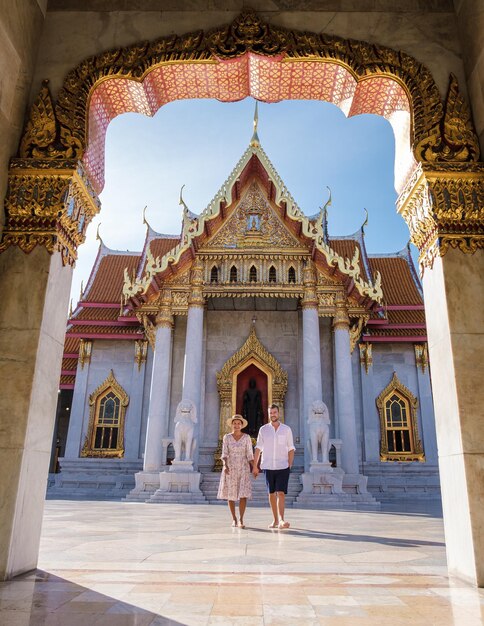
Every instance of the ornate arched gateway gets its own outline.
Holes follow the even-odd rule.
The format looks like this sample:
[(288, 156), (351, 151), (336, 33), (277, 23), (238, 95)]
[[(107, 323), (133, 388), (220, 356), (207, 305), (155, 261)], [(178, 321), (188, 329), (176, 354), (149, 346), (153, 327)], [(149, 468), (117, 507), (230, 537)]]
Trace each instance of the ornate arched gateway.
[(66, 262), (74, 263), (77, 246), (83, 241), (86, 227), (98, 207), (96, 195), (103, 187), (105, 131), (111, 119), (130, 110), (151, 115), (169, 101), (186, 98), (212, 98), (233, 102), (249, 95), (266, 102), (287, 99), (318, 99), (335, 103), (349, 115), (372, 113), (384, 116), (395, 126), (397, 146), (403, 137), (398, 208), (409, 226), (411, 237), (421, 252), (421, 266), (431, 266), (435, 254), (444, 254), (449, 245), (470, 253), (483, 246), (484, 231), (482, 212), (482, 165), (479, 160), (479, 147), (466, 104), (452, 75), (446, 100), (442, 102), (436, 85), (428, 70), (412, 56), (388, 48), (322, 34), (289, 30), (263, 23), (253, 11), (242, 13), (231, 25), (205, 33), (200, 30), (180, 37), (175, 35), (114, 50), (87, 59), (68, 74), (54, 104), (45, 83), (34, 105), (20, 144), (18, 157), (11, 161), (6, 208), (7, 219), (0, 250), (15, 244), (28, 253), (37, 245), (63, 249)]
[[(370, 44), (314, 33), (288, 30), (263, 23), (253, 12), (245, 12), (230, 25), (207, 33), (199, 31), (180, 37), (175, 35), (104, 53), (85, 60), (68, 74), (54, 103), (45, 83), (26, 124), (17, 157), (11, 160), (5, 208), (6, 220), (0, 247), (0, 253), (15, 246), (27, 254), (40, 247), (52, 254), (60, 250), (64, 266), (74, 263), (88, 223), (99, 208), (98, 196), (103, 184), (104, 135), (110, 120), (123, 112), (136, 111), (150, 115), (171, 100), (193, 97), (213, 97), (228, 101), (250, 96), (266, 101), (296, 98), (325, 100), (339, 105), (347, 114), (374, 113), (386, 116), (396, 130), (398, 209), (409, 226), (411, 238), (420, 250), (421, 269), (435, 267), (435, 260), (453, 248), (469, 255), (484, 247), (484, 215), (483, 168), (469, 112), (453, 75), (444, 103), (429, 71), (408, 54)], [(436, 347), (430, 346), (431, 360), (435, 349), (434, 386), (436, 393), (437, 422), (443, 420), (438, 443), (445, 443), (449, 428), (459, 445), (458, 451), (445, 449), (446, 463), (441, 463), (445, 515), (450, 521), (447, 537), (449, 569), (475, 582), (483, 583), (482, 548), (477, 537), (479, 528), (478, 495), (469, 487), (479, 468), (467, 459), (480, 458), (481, 447), (473, 458), (476, 427), (464, 419), (465, 365), (469, 350), (452, 340), (457, 328), (456, 307), (442, 334), (437, 314), (428, 317), (429, 336), (433, 334)], [(440, 259), (431, 281), (423, 287), (431, 299), (437, 295), (446, 307), (448, 278)], [(38, 535), (24, 555), (2, 567), (7, 576), (32, 568), (38, 543)], [(8, 517), (12, 546), (23, 532), (15, 507), (18, 496), (9, 499)], [(169, 324), (173, 305), (167, 295), (160, 299), (159, 324)], [(190, 300), (194, 306), (203, 306), (201, 281), (195, 275)], [(32, 499), (28, 490), (39, 490), (39, 485), (22, 479), (22, 502), (38, 501), (38, 491)], [(446, 489), (446, 481), (469, 474), (467, 490)], [(444, 400), (449, 386), (445, 369), (456, 373), (451, 386), (451, 403)], [(451, 255), (448, 272), (456, 280), (459, 262)], [(452, 494), (460, 492), (463, 506), (451, 506)], [(338, 304), (342, 319), (346, 305), (343, 301)], [(23, 426), (32, 428), (30, 412)], [(27, 375), (32, 386), (33, 373)], [(462, 536), (467, 542), (463, 550)]]

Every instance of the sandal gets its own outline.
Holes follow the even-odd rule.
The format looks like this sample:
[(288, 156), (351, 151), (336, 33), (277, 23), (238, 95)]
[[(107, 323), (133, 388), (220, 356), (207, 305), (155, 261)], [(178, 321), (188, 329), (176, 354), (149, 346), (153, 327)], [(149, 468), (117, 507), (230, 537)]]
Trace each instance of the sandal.
[(238, 522), (238, 527), (242, 529), (246, 528), (245, 527), (244, 523), (241, 521)]
[(286, 521), (282, 520), (279, 523), (278, 528), (281, 529), (287, 529), (290, 527), (290, 523)]
[(269, 529), (273, 529), (278, 528), (278, 524), (276, 522), (272, 522), (268, 527)]
[(238, 525), (238, 524), (237, 520), (233, 520), (231, 524), (231, 527), (237, 527)]

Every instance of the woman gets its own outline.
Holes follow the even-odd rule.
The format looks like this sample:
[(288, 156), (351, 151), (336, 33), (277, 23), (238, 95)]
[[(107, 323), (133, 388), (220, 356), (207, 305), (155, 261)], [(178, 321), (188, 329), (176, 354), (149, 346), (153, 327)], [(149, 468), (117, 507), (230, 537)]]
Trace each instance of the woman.
[[(223, 436), (222, 459), (223, 466), (217, 498), (227, 500), (232, 519), (232, 527), (245, 528), (244, 521), (244, 515), (247, 503), (247, 499), (252, 497), (251, 473), (253, 457), (253, 450), (250, 436), (241, 431), (249, 424), (241, 415), (236, 414), (227, 420), (227, 426), (233, 431)], [(236, 500), (239, 500), (239, 521), (236, 516)]]

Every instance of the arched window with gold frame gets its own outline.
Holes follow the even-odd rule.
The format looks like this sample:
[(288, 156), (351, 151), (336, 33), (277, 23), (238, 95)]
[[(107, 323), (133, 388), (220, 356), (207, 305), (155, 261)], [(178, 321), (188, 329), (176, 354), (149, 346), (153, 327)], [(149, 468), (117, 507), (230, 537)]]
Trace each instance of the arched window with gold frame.
[(129, 397), (125, 391), (118, 383), (112, 370), (107, 378), (90, 396), (90, 412), (88, 430), (80, 457), (124, 457), (124, 425), (126, 408), (129, 402)]
[(296, 283), (296, 274), (295, 270), (293, 266), (290, 266), (288, 272), (288, 283)]
[(229, 281), (232, 282), (237, 282), (238, 278), (237, 273), (237, 267), (234, 265), (232, 265), (232, 266), (230, 269)]
[(425, 458), (418, 431), (417, 416), (418, 399), (400, 382), (395, 372), (390, 383), (381, 393), (376, 400), (377, 407), (380, 415), (381, 438), (380, 457), (381, 461), (399, 461), (404, 462), (417, 460), (424, 462)]

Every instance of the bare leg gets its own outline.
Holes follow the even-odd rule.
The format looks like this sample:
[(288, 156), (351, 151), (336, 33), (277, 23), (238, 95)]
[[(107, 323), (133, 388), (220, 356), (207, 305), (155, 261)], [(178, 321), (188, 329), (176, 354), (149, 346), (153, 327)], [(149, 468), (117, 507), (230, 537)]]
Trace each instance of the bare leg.
[(276, 493), (270, 493), (269, 496), (269, 501), (271, 508), (273, 516), (273, 523), (269, 526), (272, 527), (277, 527), (278, 523), (278, 519), (277, 498)]
[(239, 526), (244, 527), (244, 525), (243, 521), (246, 508), (247, 504), (247, 498), (240, 498), (239, 505)]
[(276, 492), (277, 498), (277, 507), (279, 519), (279, 527), (285, 528), (289, 528), (289, 523), (284, 521), (285, 505), (285, 496), (284, 492)]
[(233, 525), (237, 525), (237, 519), (236, 514), (235, 501), (228, 500), (228, 505), (233, 521)]

